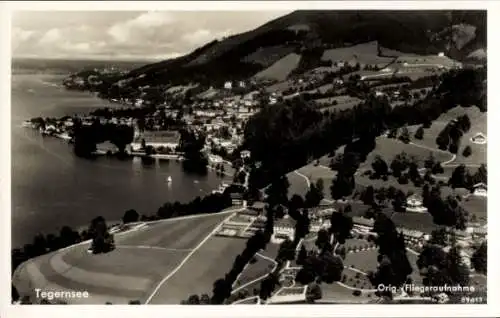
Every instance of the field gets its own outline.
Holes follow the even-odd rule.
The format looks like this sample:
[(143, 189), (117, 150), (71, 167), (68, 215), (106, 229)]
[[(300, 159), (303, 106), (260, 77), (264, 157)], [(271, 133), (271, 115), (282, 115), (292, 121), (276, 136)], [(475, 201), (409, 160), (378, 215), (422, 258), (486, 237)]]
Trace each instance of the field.
[[(108, 302), (125, 304), (132, 300), (139, 300), (143, 304), (158, 282), (166, 275), (172, 272), (191, 253), (192, 257), (172, 279), (174, 283), (186, 266), (189, 274), (180, 277), (183, 281), (182, 288), (175, 287), (169, 291), (174, 294), (173, 298), (164, 298), (161, 287), (154, 299), (158, 302), (176, 304), (190, 295), (185, 295), (184, 285), (194, 284), (207, 288), (206, 292), (211, 292), (211, 281), (201, 285), (198, 275), (213, 278), (210, 274), (223, 275), (231, 266), (235, 255), (243, 250), (244, 240), (235, 241), (226, 239), (214, 240), (219, 238), (210, 238), (195, 253), (190, 252), (224, 219), (231, 214), (208, 215), (177, 220), (173, 219), (155, 222), (138, 230), (115, 235), (116, 249), (106, 254), (95, 255), (87, 253), (88, 243), (82, 244), (41, 256), (21, 265), (14, 275), (13, 282), (21, 292), (32, 293), (34, 288), (49, 288), (53, 290), (85, 290), (89, 292), (89, 298), (75, 299), (70, 303), (101, 304)], [(208, 258), (212, 255), (220, 256), (219, 250), (231, 259), (227, 261), (221, 257), (212, 263)], [(207, 266), (195, 269), (188, 267), (193, 262)], [(229, 253), (231, 245), (236, 253)], [(219, 268), (220, 273), (213, 270)]]
[[(470, 107), (466, 108), (462, 107), (455, 107), (446, 113), (442, 114), (438, 119), (433, 122), (430, 128), (424, 130), (424, 138), (421, 140), (415, 140), (412, 137), (412, 141), (421, 145), (437, 149), (436, 138), (443, 128), (448, 124), (450, 120), (462, 115), (467, 114), (471, 121), (471, 127), (469, 131), (462, 136), (460, 148), (458, 152), (456, 160), (452, 164), (478, 165), (487, 162), (487, 144), (482, 145), (473, 143), (470, 139), (476, 134), (480, 132), (487, 134), (487, 113), (481, 113), (477, 107)], [(466, 146), (470, 146), (472, 150), (471, 156), (465, 158), (462, 154), (463, 150)], [(409, 130), (412, 136), (418, 127), (418, 126), (410, 126)]]
[(169, 280), (164, 283), (151, 300), (151, 304), (178, 304), (183, 300), (194, 294), (212, 294), (213, 284), (218, 278), (224, 278), (225, 274), (231, 269), (236, 256), (242, 252), (245, 248), (246, 240), (235, 238), (211, 237), (204, 243), (203, 247), (195, 252), (192, 256)]
[(265, 67), (269, 67), (270, 65), (274, 63), (288, 54), (293, 52), (293, 48), (279, 45), (277, 46), (273, 46), (269, 47), (261, 48), (249, 55), (248, 55), (242, 59), (243, 62), (254, 63), (260, 64)]
[(234, 286), (234, 290), (247, 284), (259, 278), (264, 277), (271, 272), (275, 265), (275, 263), (268, 259), (261, 256), (263, 254), (256, 254), (255, 258), (257, 262), (253, 264), (249, 264), (243, 271), (236, 282)]
[(413, 144), (406, 144), (398, 140), (384, 137), (378, 137), (376, 140), (376, 148), (367, 156), (367, 160), (361, 166), (361, 168), (371, 168), (371, 164), (377, 155), (381, 156), (387, 163), (389, 165), (396, 155), (400, 154), (401, 152), (405, 152), (410, 158), (413, 157), (418, 161), (420, 167), (423, 167), (423, 163), (429, 156), (431, 152), (436, 160), (443, 162), (450, 160), (453, 155), (439, 150), (435, 147), (430, 147), (428, 148)]
[(290, 73), (298, 66), (301, 56), (295, 53), (291, 53), (280, 59), (267, 68), (253, 76), (259, 78), (264, 78), (280, 80), (280, 81), (285, 80)]
[(356, 269), (366, 273), (369, 271), (375, 271), (378, 265), (377, 260), (378, 252), (376, 248), (371, 250), (363, 251), (352, 253), (347, 253), (344, 262), (344, 266), (347, 266), (349, 269), (352, 265)]
[[(362, 103), (362, 100), (356, 97), (352, 97), (347, 95), (342, 95), (340, 96), (332, 97), (313, 100), (320, 105), (322, 112), (327, 111), (333, 111), (337, 110), (339, 111), (352, 108), (361, 103)], [(335, 100), (338, 104), (334, 105), (333, 104)]]
[(386, 65), (392, 62), (393, 58), (382, 57), (378, 56), (377, 46), (377, 42), (373, 41), (348, 47), (332, 49), (325, 50), (321, 59), (324, 60), (330, 60), (334, 62), (339, 61), (344, 61), (352, 63), (359, 63), (363, 65), (367, 64), (374, 65)]
[(371, 300), (376, 298), (373, 292), (365, 292), (358, 296), (354, 296), (353, 293), (354, 290), (349, 289), (342, 286), (337, 283), (329, 284), (323, 283), (321, 284), (322, 296), (323, 296), (321, 300), (316, 301), (316, 303), (325, 303), (332, 302), (341, 304), (344, 303), (358, 303), (367, 302)]

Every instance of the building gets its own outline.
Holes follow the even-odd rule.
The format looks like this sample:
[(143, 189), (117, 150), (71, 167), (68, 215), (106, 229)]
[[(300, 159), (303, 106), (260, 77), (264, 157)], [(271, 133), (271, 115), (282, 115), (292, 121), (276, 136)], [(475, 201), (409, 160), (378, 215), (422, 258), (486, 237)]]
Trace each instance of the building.
[(353, 220), (353, 228), (359, 231), (364, 232), (370, 232), (372, 229), (374, 224), (374, 220), (373, 219), (369, 219), (362, 217), (356, 217), (356, 216), (352, 218)]
[(482, 197), (487, 197), (487, 186), (486, 184), (481, 182), (473, 186), (473, 193), (471, 193), (475, 196)]
[(406, 205), (406, 212), (424, 213), (427, 212), (427, 208), (423, 205), (423, 201), (422, 197), (416, 194), (413, 194), (407, 198)]
[(233, 205), (242, 205), (243, 203), (243, 195), (240, 193), (231, 193), (230, 195), (232, 202)]
[(292, 240), (293, 240), (295, 231), (295, 220), (291, 218), (287, 215), (281, 219), (278, 219), (274, 221), (274, 235), (272, 235), (276, 238), (279, 238), (286, 237)]
[(486, 136), (482, 133), (480, 132), (475, 135), (471, 139), (472, 142), (478, 144), (486, 144), (487, 138), (486, 140)]
[(224, 84), (224, 88), (227, 89), (232, 89), (232, 82), (230, 81), (226, 81)]
[(250, 158), (251, 154), (252, 153), (248, 150), (243, 150), (240, 152), (240, 156), (242, 159), (249, 158)]
[(174, 152), (179, 145), (180, 140), (180, 136), (179, 132), (175, 131), (145, 131), (135, 133), (134, 141), (130, 144), (133, 151), (138, 151), (142, 149), (143, 143), (143, 139), (146, 146), (150, 146), (157, 150), (160, 148), (168, 149)]

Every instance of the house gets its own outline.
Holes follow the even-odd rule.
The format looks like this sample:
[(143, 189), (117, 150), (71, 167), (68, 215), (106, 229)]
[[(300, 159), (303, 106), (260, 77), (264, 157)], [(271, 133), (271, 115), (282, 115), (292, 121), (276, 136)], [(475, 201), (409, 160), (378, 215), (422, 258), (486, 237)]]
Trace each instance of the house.
[(161, 148), (168, 149), (174, 152), (179, 145), (180, 139), (180, 133), (177, 131), (145, 131), (135, 134), (134, 140), (131, 144), (132, 151), (138, 151), (142, 149), (143, 139), (146, 146), (150, 146), (156, 149)]
[(258, 202), (254, 202), (249, 208), (250, 209), (258, 212), (261, 213), (264, 211), (265, 207), (265, 203), (260, 201), (256, 201)]
[(355, 217), (357, 216), (353, 217), (353, 227), (358, 230), (364, 232), (368, 232), (372, 230), (374, 224), (374, 220), (373, 219), (369, 219), (362, 217)]
[(240, 152), (240, 156), (242, 159), (249, 158), (250, 158), (251, 154), (252, 153), (248, 150), (243, 150)]
[(292, 240), (293, 240), (295, 231), (295, 220), (291, 218), (287, 215), (286, 215), (281, 219), (275, 220), (274, 223), (274, 234), (275, 238), (286, 237), (287, 237)]
[(413, 194), (407, 198), (406, 205), (406, 212), (424, 213), (427, 212), (427, 208), (423, 205), (423, 201), (422, 197), (416, 194)]
[(479, 132), (473, 137), (471, 139), (472, 142), (478, 144), (485, 144), (487, 140), (486, 141), (486, 137), (483, 133)]
[(231, 193), (230, 195), (232, 202), (233, 205), (242, 205), (243, 203), (243, 195), (240, 193)]
[(227, 89), (232, 89), (232, 82), (230, 81), (226, 81), (224, 84), (224, 88)]
[(483, 197), (487, 197), (487, 186), (486, 184), (481, 182), (473, 186), (473, 193), (471, 193), (475, 196)]
[(117, 153), (119, 150), (117, 146), (112, 143), (108, 141), (105, 142), (101, 143), (100, 143), (96, 145), (96, 153), (101, 154), (110, 154)]

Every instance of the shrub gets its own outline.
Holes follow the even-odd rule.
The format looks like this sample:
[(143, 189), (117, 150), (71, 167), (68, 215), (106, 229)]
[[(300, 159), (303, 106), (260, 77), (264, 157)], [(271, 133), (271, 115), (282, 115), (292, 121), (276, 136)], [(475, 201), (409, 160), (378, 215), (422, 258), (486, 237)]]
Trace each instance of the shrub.
[(360, 296), (361, 295), (361, 291), (359, 290), (355, 290), (354, 292), (353, 290), (353, 295), (356, 296)]

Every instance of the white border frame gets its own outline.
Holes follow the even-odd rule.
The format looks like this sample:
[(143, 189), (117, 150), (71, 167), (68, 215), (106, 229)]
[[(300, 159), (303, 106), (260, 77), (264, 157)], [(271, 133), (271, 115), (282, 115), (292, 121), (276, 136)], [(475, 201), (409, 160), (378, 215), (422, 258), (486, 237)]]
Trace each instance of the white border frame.
[[(1, 299), (1, 314), (5, 317), (61, 317), (86, 316), (99, 313), (108, 317), (136, 317), (142, 315), (196, 317), (328, 317), (352, 316), (361, 317), (388, 315), (396, 317), (417, 317), (432, 316), (447, 317), (498, 316), (500, 312), (497, 302), (500, 298), (497, 287), (493, 282), (500, 282), (498, 275), (498, 253), (499, 231), (495, 227), (498, 223), (498, 215), (494, 209), (500, 207), (498, 197), (490, 195), (488, 202), (488, 212), (489, 234), (489, 247), (488, 305), (335, 305), (256, 306), (252, 305), (224, 306), (183, 306), (177, 305), (159, 306), (102, 305), (80, 306), (14, 306), (10, 304), (10, 212), (10, 120), (10, 24), (11, 12), (16, 10), (77, 11), (116, 11), (118, 2), (120, 11), (141, 11), (156, 10), (189, 11), (201, 10), (212, 11), (247, 10), (336, 9), (376, 9), (380, 10), (401, 9), (465, 9), (488, 10), (488, 84), (491, 89), (488, 96), (489, 113), (488, 120), (498, 118), (499, 97), (495, 89), (500, 87), (498, 76), (500, 70), (498, 60), (499, 53), (498, 34), (493, 32), (500, 30), (500, 4), (494, 1), (342, 1), (335, 2), (319, 1), (285, 1), (281, 2), (261, 1), (256, 2), (244, 1), (224, 1), (218, 2), (206, 1), (186, 2), (182, 1), (162, 2), (60, 1), (44, 1), (8, 2), (2, 1), (0, 5), (1, 40), (0, 63), (1, 83), (0, 87), (1, 105), (0, 145), (3, 151), (0, 168), (0, 194), (2, 226), (0, 240), (2, 250), (0, 295)], [(494, 159), (498, 153), (498, 127), (494, 123), (490, 125), (489, 142), (488, 161), (494, 163)], [(496, 180), (500, 180), (499, 169), (494, 165), (489, 165), (490, 194), (494, 194), (497, 190)]]

